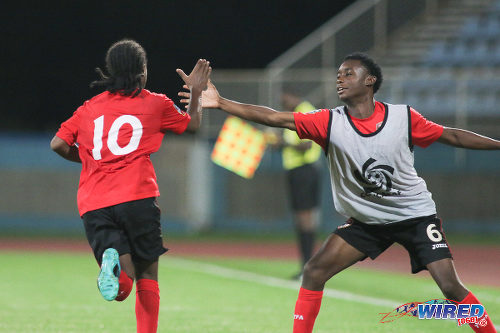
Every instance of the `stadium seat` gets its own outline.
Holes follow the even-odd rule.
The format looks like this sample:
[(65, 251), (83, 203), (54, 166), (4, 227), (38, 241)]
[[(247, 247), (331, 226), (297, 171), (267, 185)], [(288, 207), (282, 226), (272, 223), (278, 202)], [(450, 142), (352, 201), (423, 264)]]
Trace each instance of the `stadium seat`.
[(454, 81), (450, 80), (424, 80), (420, 79), (412, 80), (410, 79), (402, 84), (402, 101), (410, 105), (420, 112), (427, 114), (450, 115), (456, 110), (456, 90)]
[(486, 21), (486, 23), (483, 30), (484, 30), (484, 35), (488, 37), (494, 37), (498, 38), (498, 34), (500, 31), (500, 18), (497, 13), (491, 13)]
[(480, 17), (470, 17), (465, 23), (460, 34), (462, 36), (466, 38), (480, 38), (481, 34), (481, 26), (482, 26)]
[(500, 105), (500, 80), (489, 79), (487, 80), (469, 80), (467, 83), (467, 97), (466, 95), (467, 103), (467, 112), (470, 117), (487, 114), (494, 114), (498, 113), (498, 105)]
[(449, 55), (450, 51), (448, 46), (446, 42), (442, 41), (437, 43), (431, 48), (427, 58), (423, 63), (424, 64), (430, 66), (439, 66), (443, 64), (445, 58), (446, 60)]
[(493, 5), (491, 6), (490, 11), (496, 13), (500, 13), (500, 1), (495, 1)]
[[(486, 79), (478, 79), (465, 82), (457, 79), (457, 68), (462, 68), (465, 72), (473, 71), (473, 77), (491, 77), (491, 73), (480, 68), (495, 66), (500, 66), (500, 0), (493, 2), (489, 10), (481, 14), (469, 17), (458, 32), (455, 38), (438, 41), (432, 45), (419, 63), (420, 65), (416, 74), (408, 74), (409, 80), (396, 87), (397, 95), (393, 97), (411, 105), (424, 114), (431, 114), (451, 116), (455, 114), (459, 101), (464, 101), (467, 114), (471, 117), (498, 113), (498, 105), (500, 105), (500, 80)], [(465, 89), (457, 89), (457, 84), (466, 84)], [(464, 95), (456, 96), (462, 90)]]
[(491, 47), (492, 49), (490, 53), (489, 62), (490, 60), (493, 65), (500, 65), (500, 40), (496, 40)]

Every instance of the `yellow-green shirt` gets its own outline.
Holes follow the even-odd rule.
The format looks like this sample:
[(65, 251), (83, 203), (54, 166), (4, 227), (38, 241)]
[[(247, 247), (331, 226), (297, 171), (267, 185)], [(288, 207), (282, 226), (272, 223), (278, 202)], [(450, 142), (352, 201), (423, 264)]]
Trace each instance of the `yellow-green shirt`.
[[(292, 146), (286, 146), (282, 151), (282, 155), (283, 167), (287, 170), (293, 169), (304, 165), (313, 163), (317, 161), (321, 155), (321, 147), (313, 142), (311, 147), (304, 151), (298, 150)], [(297, 145), (304, 141), (311, 141), (309, 140), (301, 140), (295, 131), (285, 129), (283, 132), (283, 139), (286, 144), (293, 145)], [(306, 101), (304, 101), (295, 108), (294, 112), (299, 112), (304, 113), (317, 109), (312, 104)]]

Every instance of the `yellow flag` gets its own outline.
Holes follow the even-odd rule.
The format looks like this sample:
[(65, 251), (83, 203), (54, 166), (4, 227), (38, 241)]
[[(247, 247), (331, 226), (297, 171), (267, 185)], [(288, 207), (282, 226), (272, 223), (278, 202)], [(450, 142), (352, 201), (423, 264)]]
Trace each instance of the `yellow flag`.
[(256, 170), (260, 163), (266, 148), (266, 144), (263, 132), (237, 117), (231, 116), (226, 119), (220, 132), (212, 153), (211, 158), (213, 162), (245, 178), (252, 178)]

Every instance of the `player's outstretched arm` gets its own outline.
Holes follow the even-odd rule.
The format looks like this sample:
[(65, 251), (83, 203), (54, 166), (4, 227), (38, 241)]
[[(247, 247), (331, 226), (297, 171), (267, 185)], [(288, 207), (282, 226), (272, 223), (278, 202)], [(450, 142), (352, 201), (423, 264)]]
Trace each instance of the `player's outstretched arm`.
[(191, 100), (188, 106), (187, 111), (191, 118), (186, 130), (190, 132), (196, 132), (200, 127), (202, 119), (202, 112), (201, 99), (202, 91), (206, 89), (211, 71), (210, 63), (204, 59), (199, 59), (190, 74), (186, 75), (182, 69), (177, 69), (176, 71), (185, 83), (185, 85), (190, 91)]
[[(224, 98), (220, 95), (213, 83), (209, 79), (207, 91), (203, 91), (202, 98), (202, 108), (215, 108), (220, 109), (232, 115), (251, 121), (269, 126), (276, 127), (287, 128), (292, 130), (296, 130), (293, 112), (280, 112), (268, 107), (241, 103)], [(191, 103), (190, 94), (187, 92), (179, 92), (179, 96), (184, 97), (184, 99), (181, 99), (181, 103)]]
[(482, 150), (495, 150), (500, 149), (500, 141), (465, 130), (455, 128), (451, 128), (445, 127), (441, 136), (438, 140), (439, 142), (456, 147), (463, 148)]
[(50, 145), (51, 149), (67, 160), (79, 163), (81, 163), (81, 161), (79, 155), (78, 148), (75, 146), (69, 146), (65, 141), (60, 138), (56, 136), (54, 136), (54, 137), (51, 141)]

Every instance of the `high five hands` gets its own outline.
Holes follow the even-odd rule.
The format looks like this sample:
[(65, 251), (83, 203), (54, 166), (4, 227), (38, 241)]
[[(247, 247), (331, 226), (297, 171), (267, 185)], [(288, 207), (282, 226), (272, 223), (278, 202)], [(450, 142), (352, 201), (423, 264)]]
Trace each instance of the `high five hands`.
[[(213, 83), (209, 79), (207, 83), (207, 88), (202, 93), (202, 108), (219, 108), (220, 104), (220, 97), (219, 93)], [(186, 104), (186, 108), (188, 108), (190, 103), (191, 95), (190, 91), (182, 91), (177, 94), (182, 98), (180, 101), (181, 103)], [(183, 89), (190, 90), (189, 85), (185, 84), (187, 85), (183, 85)]]
[(182, 69), (175, 70), (185, 83), (184, 87), (189, 90), (199, 93), (207, 88), (207, 83), (210, 77), (211, 71), (210, 62), (205, 59), (199, 59), (190, 74), (186, 75)]

